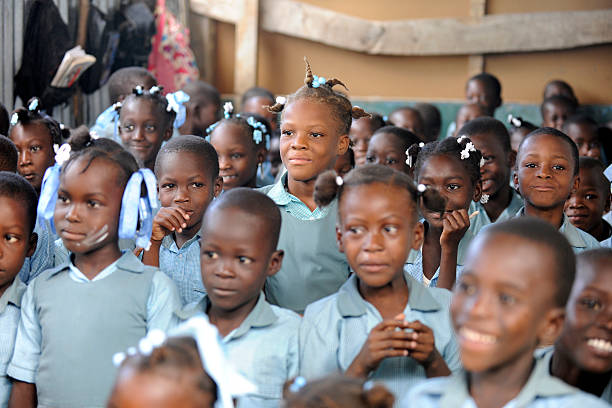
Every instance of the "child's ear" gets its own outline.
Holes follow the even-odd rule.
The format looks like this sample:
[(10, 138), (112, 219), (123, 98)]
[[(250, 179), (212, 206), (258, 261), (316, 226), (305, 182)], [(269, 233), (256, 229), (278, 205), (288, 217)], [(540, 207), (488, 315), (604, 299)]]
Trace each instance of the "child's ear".
[(223, 181), (222, 177), (218, 176), (214, 181), (214, 187), (213, 194), (214, 192), (214, 197), (218, 197), (221, 192), (223, 189)]
[(474, 202), (478, 202), (480, 199), (482, 195), (482, 184), (480, 180), (478, 180), (474, 187), (473, 197), (472, 198)]
[(350, 144), (350, 140), (348, 134), (345, 134), (340, 136), (338, 141), (336, 154), (337, 156), (341, 156), (346, 153), (348, 149)]
[(516, 190), (520, 192), (519, 187), (518, 170), (517, 172), (515, 168), (515, 171), (513, 175), (513, 183)]
[(274, 275), (281, 269), (284, 256), (284, 251), (282, 250), (277, 250), (271, 255), (270, 260), (268, 265), (267, 276), (272, 276)]
[(172, 125), (165, 131), (163, 138), (163, 141), (167, 141), (172, 137), (173, 133), (173, 129), (174, 129)]
[(543, 323), (538, 332), (538, 345), (547, 345), (554, 344), (563, 329), (565, 318), (565, 309), (561, 307), (557, 307), (552, 309), (547, 313)]
[(256, 157), (258, 165), (262, 165), (265, 161), (267, 153), (267, 151), (265, 148), (261, 148), (257, 150)]
[(38, 239), (38, 234), (35, 232), (33, 232), (30, 237), (28, 244), (28, 249), (26, 253), (26, 257), (32, 257), (37, 247)]
[(573, 180), (571, 189), (570, 194), (576, 193), (579, 187), (580, 182), (580, 178), (579, 175), (576, 175)]
[(344, 253), (343, 245), (342, 242), (342, 232), (341, 227), (340, 225), (336, 225), (336, 234), (337, 244), (340, 252)]
[(417, 221), (413, 229), (413, 239), (411, 249), (418, 250), (420, 249), (423, 243), (424, 237), (424, 227), (423, 223)]

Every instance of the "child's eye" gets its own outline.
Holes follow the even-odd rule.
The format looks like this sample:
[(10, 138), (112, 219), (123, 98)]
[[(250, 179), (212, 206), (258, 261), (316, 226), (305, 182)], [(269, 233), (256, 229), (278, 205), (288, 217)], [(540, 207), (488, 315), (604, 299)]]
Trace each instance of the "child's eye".
[(565, 166), (559, 165), (553, 165), (553, 169), (563, 171), (561, 170), (565, 170)]
[(233, 159), (239, 159), (243, 157), (243, 154), (239, 153), (234, 153), (230, 155), (230, 158)]
[(171, 189), (175, 187), (175, 184), (171, 183), (164, 183), (166, 184), (162, 184), (162, 189)]
[(219, 257), (217, 252), (211, 251), (204, 251), (203, 254), (206, 258), (211, 259), (216, 259)]
[(392, 225), (387, 225), (382, 229), (387, 232), (393, 234), (397, 233), (398, 229), (396, 226)]
[(317, 138), (322, 137), (323, 135), (322, 133), (318, 132), (312, 132), (311, 135), (312, 137)]
[(532, 163), (527, 163), (526, 162), (525, 167), (530, 168), (535, 168), (536, 166), (536, 164)]
[(254, 261), (253, 260), (245, 256), (237, 256), (238, 259), (241, 264), (250, 264)]
[(585, 197), (586, 200), (595, 200), (599, 197), (595, 194), (589, 193), (590, 194), (586, 194)]
[(395, 164), (399, 161), (393, 158), (387, 158), (385, 162), (386, 162), (387, 165), (389, 165)]
[(92, 208), (98, 208), (100, 205), (100, 203), (94, 200), (88, 200), (87, 203), (88, 206)]
[(39, 145), (33, 145), (35, 146), (31, 146), (30, 149), (31, 152), (37, 152), (41, 150), (43, 148)]
[(370, 163), (374, 163), (375, 161), (376, 160), (374, 156), (366, 156), (366, 162)]
[(516, 303), (516, 298), (513, 296), (508, 294), (502, 293), (501, 292), (499, 296), (500, 302), (504, 305), (508, 305), (508, 306), (512, 305)]
[(5, 237), (5, 239), (8, 243), (13, 244), (18, 242), (19, 240), (20, 239), (16, 236), (12, 234), (6, 234)]
[(67, 197), (63, 195), (58, 195), (58, 200), (62, 203), (67, 203), (69, 201)]
[(589, 309), (592, 309), (596, 311), (601, 309), (602, 306), (600, 301), (598, 299), (588, 298), (582, 298), (584, 299), (580, 299), (580, 304), (585, 307)]
[(121, 126), (123, 130), (127, 132), (131, 132), (134, 131), (135, 127), (133, 124), (128, 124)]
[(282, 130), (281, 134), (284, 136), (291, 136), (293, 133), (293, 131), (289, 130)]
[(485, 162), (489, 162), (493, 160), (496, 157), (492, 156), (483, 156), (483, 160), (484, 158)]
[(149, 124), (147, 125), (145, 125), (145, 131), (149, 133), (152, 133), (156, 131), (157, 129), (155, 125)]
[(204, 184), (199, 182), (194, 182), (193, 181), (192, 186), (196, 188), (200, 188), (204, 187)]
[(447, 187), (448, 190), (456, 190), (461, 188), (461, 186), (457, 184), (449, 184)]
[(457, 284), (457, 290), (467, 295), (472, 295), (476, 292), (476, 288), (474, 285), (467, 283), (463, 281), (459, 281)]
[(363, 227), (350, 227), (347, 229), (349, 233), (354, 234), (358, 234), (363, 232)]

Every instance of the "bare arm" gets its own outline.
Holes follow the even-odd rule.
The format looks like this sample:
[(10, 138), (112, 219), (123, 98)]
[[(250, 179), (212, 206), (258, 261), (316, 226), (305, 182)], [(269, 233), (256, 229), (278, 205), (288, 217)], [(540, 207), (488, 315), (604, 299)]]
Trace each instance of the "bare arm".
[(8, 405), (9, 408), (37, 408), (37, 397), (36, 384), (24, 382), (13, 379), (12, 381), (13, 383)]

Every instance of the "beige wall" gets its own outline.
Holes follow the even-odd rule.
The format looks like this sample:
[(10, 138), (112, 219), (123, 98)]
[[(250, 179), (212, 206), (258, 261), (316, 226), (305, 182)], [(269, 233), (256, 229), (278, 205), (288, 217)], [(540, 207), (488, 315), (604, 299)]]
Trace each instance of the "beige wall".
[[(303, 56), (307, 55), (316, 74), (328, 77), (337, 77), (345, 82), (350, 89), (351, 96), (387, 99), (430, 100), (462, 100), (465, 82), (468, 77), (468, 56), (415, 57), (373, 56), (344, 50), (308, 41), (260, 31), (259, 46), (258, 85), (266, 87), (277, 93), (290, 93), (300, 85), (304, 75)], [(555, 78), (565, 79), (574, 87), (580, 102), (591, 104), (612, 104), (612, 44), (562, 51), (486, 55), (485, 60), (486, 69), (502, 81), (503, 97), (507, 102), (540, 103), (543, 86), (547, 80)], [(469, 15), (469, 0), (414, 0), (408, 1), (386, 0), (302, 0), (303, 2), (358, 17), (379, 20), (448, 17), (465, 17)], [(612, 0), (487, 0), (487, 14), (585, 10), (612, 8)], [(233, 93), (234, 47), (234, 26), (218, 22), (215, 83), (222, 93)]]

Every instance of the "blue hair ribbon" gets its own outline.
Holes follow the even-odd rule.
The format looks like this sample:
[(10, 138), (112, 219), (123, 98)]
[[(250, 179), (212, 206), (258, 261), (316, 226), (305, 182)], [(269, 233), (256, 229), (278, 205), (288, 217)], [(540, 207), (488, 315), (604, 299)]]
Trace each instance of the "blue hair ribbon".
[[(119, 224), (119, 238), (126, 239), (130, 239), (135, 238), (136, 246), (147, 249), (150, 245), (150, 239), (152, 231), (153, 219), (153, 211), (158, 208), (157, 195), (157, 185), (155, 176), (150, 169), (143, 168), (132, 174), (126, 186), (122, 199), (122, 203)], [(141, 197), (141, 188), (143, 180), (148, 194), (144, 197)], [(138, 221), (140, 218), (141, 224), (140, 229), (138, 229)]]
[(40, 196), (38, 201), (37, 210), (38, 217), (48, 221), (51, 231), (56, 234), (53, 218), (57, 197), (57, 193), (60, 182), (60, 177), (61, 165), (56, 163), (55, 165), (48, 168), (45, 172), (43, 179)]
[(190, 100), (189, 95), (184, 92), (179, 90), (179, 91), (172, 93), (167, 94), (166, 97), (168, 104), (168, 109), (172, 110), (176, 113), (176, 117), (173, 124), (174, 128), (178, 129), (184, 124), (186, 117), (186, 109), (184, 104)]

